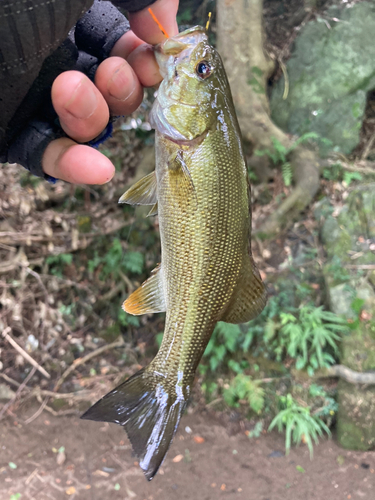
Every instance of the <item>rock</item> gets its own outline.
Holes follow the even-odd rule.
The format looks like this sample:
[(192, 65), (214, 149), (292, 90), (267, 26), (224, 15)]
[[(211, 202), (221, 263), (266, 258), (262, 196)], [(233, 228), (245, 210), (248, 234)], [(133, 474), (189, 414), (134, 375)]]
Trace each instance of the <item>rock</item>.
[[(327, 205), (327, 201), (321, 201), (314, 214), (322, 224), (321, 235), (327, 254), (327, 262), (323, 270), (330, 309), (334, 312), (352, 320), (352, 329), (350, 334), (342, 336), (340, 363), (357, 372), (375, 372), (375, 281), (370, 273), (361, 274), (360, 264), (375, 264), (375, 254), (372, 250), (372, 245), (375, 240), (374, 215), (375, 211), (375, 193), (370, 184), (357, 187), (350, 193), (338, 215), (334, 217)], [(352, 385), (340, 379), (338, 386), (338, 397), (339, 409), (337, 417), (337, 435), (339, 443), (345, 448), (357, 450), (367, 450), (375, 447), (375, 386)], [(364, 301), (361, 305), (362, 313), (352, 308), (356, 298)], [(359, 264), (359, 269), (352, 268), (353, 264)]]
[(15, 395), (15, 393), (8, 385), (0, 383), (0, 401), (3, 400), (11, 400)]
[[(339, 258), (341, 263), (356, 264), (371, 264), (375, 263), (375, 253), (371, 250), (372, 246), (375, 241), (375, 192), (370, 185), (363, 185), (357, 187), (351, 192), (337, 217), (328, 214), (325, 219), (321, 231), (321, 236), (326, 248), (329, 259)], [(317, 214), (321, 214), (321, 210), (317, 210)]]
[(286, 65), (289, 82), (289, 92), (287, 98), (283, 99), (285, 84), (284, 77), (280, 79), (272, 93), (270, 102), (272, 117), (276, 124), (286, 131), (300, 136), (309, 132), (314, 132), (331, 141), (333, 146), (321, 144), (322, 154), (333, 148), (345, 154), (350, 153), (359, 142), (359, 135), (365, 108), (367, 92), (375, 88), (375, 45), (373, 41), (375, 30), (375, 3), (365, 1), (351, 6), (334, 6), (328, 9), (324, 16), (308, 23), (303, 29), (297, 39), (291, 57)]
[(356, 450), (368, 450), (373, 448), (375, 444), (375, 388), (362, 388), (340, 380), (338, 387), (338, 398), (339, 408), (337, 418), (337, 435), (340, 445), (347, 449)]

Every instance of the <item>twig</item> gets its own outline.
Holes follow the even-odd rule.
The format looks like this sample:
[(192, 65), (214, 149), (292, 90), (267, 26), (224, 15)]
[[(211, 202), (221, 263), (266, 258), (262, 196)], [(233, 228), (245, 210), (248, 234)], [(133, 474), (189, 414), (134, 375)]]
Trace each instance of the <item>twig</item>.
[(2, 335), (24, 358), (26, 360), (33, 366), (43, 375), (48, 379), (52, 378), (51, 377), (48, 372), (35, 361), (14, 339), (10, 336), (8, 332), (10, 332), (12, 328), (8, 327), (2, 332)]
[(0, 420), (7, 409), (15, 402), (19, 395), (25, 387), (30, 379), (32, 378), (36, 371), (36, 367), (34, 366), (23, 382), (19, 386), (14, 396), (10, 400), (9, 402), (5, 404), (0, 412)]
[(134, 286), (133, 284), (127, 276), (120, 270), (119, 271), (120, 276), (124, 282), (127, 286), (128, 288), (128, 292), (129, 294), (134, 291)]
[(344, 265), (345, 268), (354, 269), (358, 269), (371, 270), (375, 269), (375, 264), (357, 264), (359, 265), (351, 264), (347, 264), (349, 265)]
[(81, 358), (76, 359), (70, 367), (65, 371), (57, 382), (54, 388), (56, 392), (64, 381), (78, 366), (82, 365), (91, 359), (107, 351), (120, 346), (124, 345), (124, 341), (121, 335), (117, 340), (110, 344), (101, 347)]
[(28, 267), (26, 269), (27, 273), (31, 275), (36, 278), (40, 285), (43, 291), (45, 297), (45, 301), (47, 305), (48, 303), (48, 292), (44, 284), (43, 283), (41, 278), (40, 275)]
[[(340, 159), (339, 162), (341, 167), (344, 169), (349, 171), (361, 173), (365, 175), (375, 175), (375, 168), (374, 162), (370, 162), (360, 161), (355, 164), (350, 164)], [(328, 166), (332, 166), (333, 164), (337, 163), (337, 160), (328, 160)], [(322, 164), (323, 167), (327, 166), (327, 162), (326, 164)], [(362, 164), (369, 165), (371, 166), (362, 166)]]
[(365, 160), (369, 154), (373, 144), (374, 144), (375, 138), (375, 131), (372, 136), (370, 138), (361, 156), (361, 160)]
[(29, 391), (29, 396), (41, 396), (48, 397), (56, 399), (77, 400), (87, 401), (91, 400), (92, 391), (80, 391), (77, 393), (60, 393), (52, 391), (40, 389), (39, 387), (33, 389), (27, 386), (25, 386), (28, 380), (27, 379), (21, 384), (14, 380), (4, 373), (0, 373), (0, 377), (10, 384), (18, 388), (17, 393), (21, 392), (20, 390), (22, 385), (24, 385), (21, 390), (25, 389)]
[(34, 415), (33, 415), (24, 422), (25, 425), (27, 425), (36, 419), (43, 411), (46, 406), (49, 399), (47, 396), (44, 401), (42, 403), (40, 407)]

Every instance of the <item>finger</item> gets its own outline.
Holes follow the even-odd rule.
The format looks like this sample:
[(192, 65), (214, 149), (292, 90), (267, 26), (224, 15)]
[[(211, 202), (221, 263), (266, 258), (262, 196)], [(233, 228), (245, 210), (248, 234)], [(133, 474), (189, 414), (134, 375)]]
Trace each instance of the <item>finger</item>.
[(56, 111), (59, 116), (61, 125), (64, 131), (71, 137), (79, 142), (86, 142), (94, 138), (101, 133), (106, 126), (109, 120), (109, 110), (104, 98), (92, 82), (82, 73), (78, 71), (66, 71), (58, 76), (55, 80), (52, 87), (52, 101)]
[(51, 142), (47, 147), (43, 155), (42, 164), (44, 172), (53, 177), (75, 184), (103, 184), (111, 180), (115, 173), (115, 168), (108, 158), (103, 155), (97, 150), (85, 145), (81, 145), (68, 138), (61, 138)]
[(112, 114), (117, 115), (126, 115), (131, 113), (136, 110), (141, 103), (143, 98), (143, 90), (139, 81), (135, 73), (129, 64), (123, 59), (119, 57), (110, 57), (102, 62), (99, 66), (95, 75), (95, 84), (103, 96), (107, 103)]
[(130, 30), (122, 36), (115, 44), (111, 51), (110, 56), (116, 56), (124, 58), (122, 59), (126, 59), (132, 51), (140, 45), (145, 42), (139, 38), (134, 34), (132, 30)]
[[(165, 38), (165, 37), (156, 23), (151, 16), (147, 8), (135, 13), (129, 13), (129, 21), (132, 29), (136, 36), (137, 36), (146, 42), (153, 45), (162, 42)], [(170, 37), (178, 33), (178, 28), (176, 18), (178, 7), (178, 0), (158, 0), (152, 4), (152, 10), (156, 17)]]
[(153, 49), (150, 45), (144, 44), (136, 48), (128, 57), (128, 62), (133, 69), (142, 86), (147, 87), (151, 87), (158, 84), (162, 79), (160, 74), (158, 65), (155, 58)]

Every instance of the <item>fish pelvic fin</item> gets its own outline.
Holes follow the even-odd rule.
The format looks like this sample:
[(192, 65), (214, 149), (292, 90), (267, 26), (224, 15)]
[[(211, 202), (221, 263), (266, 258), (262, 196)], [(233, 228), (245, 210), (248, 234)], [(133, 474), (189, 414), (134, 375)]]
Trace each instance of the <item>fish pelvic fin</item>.
[(147, 217), (154, 216), (158, 214), (158, 202), (156, 202), (152, 207), (147, 215)]
[(134, 315), (148, 314), (162, 312), (166, 312), (166, 305), (163, 282), (163, 271), (160, 263), (152, 272), (151, 276), (136, 290), (126, 299), (122, 306), (125, 312)]
[(241, 278), (234, 292), (228, 308), (224, 316), (221, 320), (228, 323), (236, 324), (248, 322), (256, 317), (263, 309), (267, 301), (267, 292), (265, 286), (262, 281), (259, 273), (252, 258), (247, 260), (243, 270)]
[(154, 205), (157, 201), (157, 182), (155, 170), (149, 174), (141, 179), (124, 193), (119, 199), (119, 203), (126, 203), (132, 205)]
[(139, 459), (139, 463), (146, 477), (149, 481), (155, 476), (165, 457), (174, 437), (182, 414), (186, 406), (186, 401), (181, 395), (173, 394), (168, 394), (163, 385), (164, 378), (160, 375), (142, 369), (122, 384), (110, 392), (85, 412), (80, 418), (97, 421), (114, 422), (124, 427), (135, 453)]

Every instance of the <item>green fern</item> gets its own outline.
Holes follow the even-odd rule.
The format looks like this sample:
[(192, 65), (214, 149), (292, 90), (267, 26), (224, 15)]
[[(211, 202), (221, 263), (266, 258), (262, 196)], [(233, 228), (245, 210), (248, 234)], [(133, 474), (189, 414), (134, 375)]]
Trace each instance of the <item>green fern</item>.
[(282, 164), (282, 174), (284, 183), (286, 187), (289, 187), (291, 184), (293, 178), (293, 174), (291, 166), (292, 165), (288, 162), (286, 162)]
[(318, 437), (322, 436), (325, 431), (330, 436), (330, 431), (328, 427), (320, 418), (315, 415), (311, 415), (309, 407), (303, 407), (296, 402), (290, 394), (285, 397), (280, 397), (280, 404), (284, 407), (275, 417), (272, 421), (269, 427), (269, 431), (276, 427), (280, 433), (285, 429), (286, 434), (285, 445), (287, 455), (290, 450), (292, 442), (297, 445), (303, 440), (307, 445), (309, 449), (311, 459), (313, 455), (313, 441), (318, 444)]
[(225, 389), (223, 394), (225, 402), (230, 406), (235, 407), (239, 407), (239, 402), (242, 400), (246, 400), (252, 410), (258, 414), (261, 413), (264, 406), (264, 397), (265, 393), (263, 388), (260, 385), (261, 381), (257, 380), (253, 380), (248, 376), (244, 374), (238, 374), (232, 381), (229, 388)]

